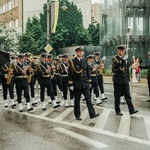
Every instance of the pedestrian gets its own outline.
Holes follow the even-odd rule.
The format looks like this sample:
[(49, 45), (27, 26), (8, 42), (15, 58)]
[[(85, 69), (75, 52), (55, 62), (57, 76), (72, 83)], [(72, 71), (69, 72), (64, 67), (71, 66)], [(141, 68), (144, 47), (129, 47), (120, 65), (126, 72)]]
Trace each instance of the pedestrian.
[(49, 95), (52, 101), (53, 108), (61, 107), (60, 106), (60, 105), (56, 103), (55, 97), (54, 96), (52, 83), (50, 69), (52, 69), (48, 66), (47, 59), (47, 54), (41, 54), (41, 62), (39, 62), (39, 64), (37, 66), (37, 73), (39, 77), (40, 91), (40, 98), (42, 106), (42, 110), (46, 110), (46, 106), (44, 101), (45, 99), (45, 89), (47, 88), (48, 97)]
[(115, 101), (115, 109), (116, 115), (124, 115), (121, 113), (120, 104), (120, 98), (122, 95), (123, 94), (125, 98), (129, 111), (130, 115), (131, 115), (138, 112), (138, 110), (135, 110), (131, 99), (132, 99), (130, 95), (129, 82), (127, 71), (127, 65), (126, 60), (128, 59), (128, 55), (127, 53), (124, 57), (125, 51), (125, 46), (123, 45), (119, 45), (121, 46), (117, 46), (118, 52), (118, 54), (113, 57), (112, 62), (112, 68), (114, 73), (113, 76), (114, 93)]
[(60, 66), (60, 72), (62, 77), (62, 81), (63, 89), (62, 88), (63, 92), (63, 96), (65, 105), (65, 107), (71, 107), (69, 106), (73, 107), (74, 105), (73, 94), (74, 94), (72, 90), (69, 90), (70, 94), (70, 101), (67, 100), (68, 86), (68, 69), (69, 65), (68, 60), (68, 54), (63, 54), (62, 56), (62, 60)]
[(91, 82), (90, 74), (89, 73), (88, 64), (86, 59), (82, 57), (83, 55), (83, 48), (81, 47), (79, 47), (75, 49), (76, 55), (77, 56), (73, 59), (69, 61), (70, 66), (69, 64), (68, 75), (69, 80), (68, 82), (70, 89), (74, 91), (75, 102), (74, 109), (74, 114), (77, 120), (83, 120), (81, 119), (80, 104), (81, 94), (83, 94), (85, 98), (87, 107), (88, 107), (89, 114), (91, 119), (99, 116), (99, 114), (96, 114), (96, 113), (92, 104), (90, 92)]
[(21, 54), (18, 55), (18, 60), (14, 66), (13, 75), (14, 73), (16, 87), (17, 99), (17, 100), (19, 104), (19, 112), (23, 112), (22, 101), (22, 91), (24, 91), (24, 96), (26, 100), (27, 106), (27, 111), (31, 111), (34, 109), (32, 108), (31, 107), (30, 101), (29, 88), (28, 81), (27, 76), (28, 78), (29, 73), (26, 66), (24, 64), (24, 56)]
[(148, 64), (144, 66), (145, 65), (141, 65), (140, 68), (144, 69), (148, 69), (147, 75), (147, 79), (149, 92), (149, 100), (146, 101), (149, 102), (150, 102), (150, 52), (148, 52), (148, 56), (149, 60), (148, 59)]
[(99, 87), (98, 83), (97, 72), (97, 68), (98, 67), (94, 66), (93, 60), (94, 62), (94, 55), (88, 55), (87, 58), (88, 62), (88, 66), (90, 74), (91, 79), (92, 81), (90, 91), (92, 95), (92, 91), (94, 88), (94, 92), (96, 97), (96, 103), (97, 105), (102, 104), (102, 100), (100, 100), (99, 94), (99, 90), (98, 85)]
[(3, 65), (1, 69), (2, 69), (1, 73), (2, 81), (3, 97), (4, 101), (4, 107), (8, 108), (6, 107), (8, 107), (8, 102), (7, 98), (8, 90), (9, 92), (10, 97), (11, 101), (10, 99), (11, 104), (11, 108), (13, 108), (14, 109), (16, 105), (14, 101), (14, 77), (13, 72), (14, 64), (15, 56), (11, 55), (13, 56), (10, 56), (10, 62), (7, 63)]
[(35, 88), (34, 90), (35, 82), (34, 74), (35, 72), (34, 71), (36, 67), (36, 66), (30, 59), (31, 55), (32, 54), (28, 52), (24, 54), (24, 65), (28, 67), (29, 74), (28, 77), (28, 82), (30, 90), (29, 89), (31, 96), (31, 100), (32, 106), (34, 106), (38, 103), (35, 102)]
[(95, 52), (94, 55), (95, 59), (94, 62), (98, 67), (97, 66), (97, 71), (98, 75), (97, 75), (99, 87), (101, 93), (101, 97), (102, 101), (107, 100), (107, 96), (106, 98), (104, 92), (104, 88), (103, 81), (104, 83), (103, 79), (103, 75), (104, 65), (101, 58), (100, 57), (100, 52)]

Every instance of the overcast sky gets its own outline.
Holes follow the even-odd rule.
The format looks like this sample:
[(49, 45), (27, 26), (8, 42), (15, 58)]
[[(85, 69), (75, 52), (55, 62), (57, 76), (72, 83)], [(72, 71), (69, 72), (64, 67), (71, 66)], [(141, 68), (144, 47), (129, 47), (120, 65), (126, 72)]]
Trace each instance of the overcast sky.
[(92, 0), (92, 3), (104, 3), (104, 0)]

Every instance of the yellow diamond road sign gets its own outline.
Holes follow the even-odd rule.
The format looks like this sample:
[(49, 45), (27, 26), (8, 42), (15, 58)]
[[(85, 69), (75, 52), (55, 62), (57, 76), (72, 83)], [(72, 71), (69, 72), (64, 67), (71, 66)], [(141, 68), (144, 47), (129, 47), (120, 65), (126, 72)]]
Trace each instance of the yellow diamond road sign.
[(48, 53), (53, 49), (48, 43), (47, 46), (44, 48), (47, 52)]

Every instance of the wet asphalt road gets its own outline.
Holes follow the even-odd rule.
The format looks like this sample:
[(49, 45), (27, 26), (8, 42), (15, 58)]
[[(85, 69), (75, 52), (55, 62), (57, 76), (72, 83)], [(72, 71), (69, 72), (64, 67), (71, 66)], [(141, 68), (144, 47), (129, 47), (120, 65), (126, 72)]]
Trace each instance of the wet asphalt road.
[[(116, 134), (118, 131), (117, 127), (120, 123), (121, 117), (116, 116), (112, 110), (110, 114), (106, 124), (103, 130), (94, 128), (94, 125), (97, 119), (91, 120), (88, 117), (83, 123), (83, 125), (73, 123), (65, 120), (63, 121), (56, 121), (55, 118), (56, 112), (49, 117), (53, 119), (46, 119), (46, 117), (38, 117), (38, 115), (27, 115), (27, 113), (20, 114), (17, 110), (5, 109), (3, 108), (2, 99), (0, 102), (0, 150), (80, 150), (96, 150), (100, 149), (105, 150), (150, 150), (150, 141), (148, 140), (149, 130), (146, 131), (143, 122), (144, 119), (136, 116), (131, 118), (130, 129), (130, 137), (125, 136)], [(135, 107), (139, 110), (139, 115), (141, 115), (149, 118), (150, 114), (150, 103), (146, 102), (147, 96), (148, 98), (147, 86), (131, 86), (131, 93)], [(108, 101), (103, 103), (102, 107), (104, 111), (108, 109), (113, 110), (113, 89), (112, 84), (105, 84), (105, 94), (108, 98)], [(124, 113), (128, 113), (127, 105), (122, 105), (121, 108)], [(97, 107), (96, 108), (97, 112), (101, 113), (102, 109)], [(71, 115), (67, 118), (70, 118), (70, 120), (74, 120), (74, 116)], [(82, 109), (84, 110), (85, 107), (83, 103)], [(61, 107), (58, 111), (63, 111)]]

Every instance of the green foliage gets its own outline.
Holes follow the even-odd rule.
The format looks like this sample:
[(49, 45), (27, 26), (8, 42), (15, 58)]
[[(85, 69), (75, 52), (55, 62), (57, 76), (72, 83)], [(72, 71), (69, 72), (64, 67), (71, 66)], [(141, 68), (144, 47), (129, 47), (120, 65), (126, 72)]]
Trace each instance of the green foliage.
[(14, 29), (8, 30), (7, 31), (4, 27), (4, 29), (0, 29), (0, 35), (1, 33), (0, 40), (0, 44), (4, 44), (4, 50), (8, 52), (12, 52), (16, 51), (17, 47), (17, 38), (16, 38), (18, 35)]
[(91, 41), (92, 45), (96, 46), (99, 45), (99, 24), (96, 24), (96, 27), (94, 24), (90, 24), (88, 29), (89, 31), (90, 36), (91, 34)]
[(35, 51), (36, 53), (36, 48), (37, 46), (35, 40), (31, 37), (33, 36), (28, 33), (25, 33), (23, 34), (18, 37), (19, 41), (19, 47), (18, 47), (20, 52), (23, 53), (27, 52), (31, 52), (32, 54), (36, 54)]
[[(50, 44), (53, 48), (53, 49), (52, 53), (58, 54), (59, 52), (58, 50), (61, 48), (70, 46), (75, 45), (87, 45), (91, 43), (91, 37), (89, 34), (88, 30), (84, 29), (81, 11), (77, 9), (76, 5), (72, 3), (68, 2), (68, 0), (65, 1), (67, 8), (69, 9), (65, 10), (64, 11), (61, 7), (63, 6), (64, 1), (60, 1), (59, 10), (58, 25), (57, 23), (56, 33), (52, 34), (50, 34)], [(40, 14), (40, 18), (34, 17), (28, 19), (26, 26), (26, 33), (19, 37), (19, 48), (21, 52), (23, 52), (28, 51), (35, 54), (39, 54), (45, 51), (44, 48), (46, 46), (47, 38), (47, 6), (48, 5), (44, 4), (43, 9), (43, 13)], [(31, 45), (32, 43), (33, 41), (33, 46)]]

